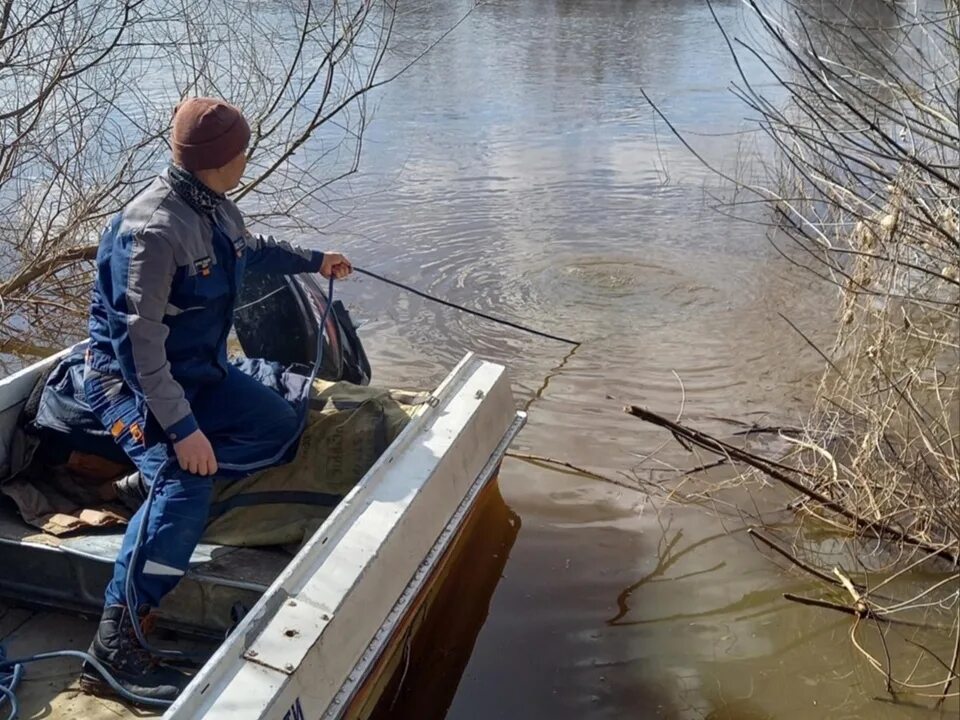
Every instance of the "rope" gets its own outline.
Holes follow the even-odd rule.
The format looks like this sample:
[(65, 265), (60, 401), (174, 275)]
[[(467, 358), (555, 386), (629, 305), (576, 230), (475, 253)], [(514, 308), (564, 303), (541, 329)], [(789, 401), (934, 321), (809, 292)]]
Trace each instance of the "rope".
[(7, 686), (0, 684), (0, 702), (5, 699), (11, 701), (12, 709), (6, 720), (17, 720), (19, 711), (15, 693), (16, 686), (23, 675), (23, 666), (28, 664), (62, 658), (76, 658), (86, 661), (97, 671), (116, 693), (130, 702), (146, 706), (157, 707), (167, 707), (173, 703), (167, 701), (138, 695), (127, 690), (116, 681), (99, 660), (86, 652), (70, 650), (42, 653), (12, 660), (0, 660), (0, 682), (12, 679)]
[(517, 323), (462, 306), (431, 295), (405, 284), (357, 266), (353, 266), (353, 270), (358, 273), (372, 278), (406, 291), (424, 299), (465, 313), (479, 317), (498, 324), (513, 328), (529, 334), (545, 338), (577, 347), (581, 345), (581, 342), (554, 335), (524, 326)]

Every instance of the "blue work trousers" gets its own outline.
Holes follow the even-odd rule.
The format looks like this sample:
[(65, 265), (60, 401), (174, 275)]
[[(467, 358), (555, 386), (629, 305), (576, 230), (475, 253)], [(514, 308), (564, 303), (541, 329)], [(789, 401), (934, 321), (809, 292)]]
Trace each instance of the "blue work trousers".
[[(147, 525), (134, 572), (133, 584), (139, 606), (157, 607), (164, 595), (172, 590), (188, 568), (190, 558), (204, 531), (208, 516), (214, 478), (192, 474), (180, 468), (172, 446), (162, 432), (148, 433), (146, 419), (139, 414), (136, 396), (119, 376), (97, 373), (88, 367), (84, 382), (86, 398), (93, 411), (137, 467), (148, 484), (154, 486), (152, 504), (140, 506), (127, 527), (112, 579), (106, 590), (106, 605), (126, 605), (126, 584), (132, 556), (142, 523)], [(230, 366), (225, 378), (219, 382), (185, 389), (198, 425), (212, 445), (218, 464), (238, 465), (261, 464), (277, 455), (299, 431), (299, 417), (291, 403), (253, 378)], [(225, 471), (217, 474), (218, 479), (240, 478), (250, 473)]]

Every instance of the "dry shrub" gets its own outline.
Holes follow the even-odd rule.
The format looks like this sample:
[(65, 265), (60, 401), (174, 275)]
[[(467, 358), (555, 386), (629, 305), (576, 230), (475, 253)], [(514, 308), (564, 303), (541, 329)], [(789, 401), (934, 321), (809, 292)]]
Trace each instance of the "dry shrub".
[[(807, 441), (819, 449), (797, 455), (806, 470), (818, 476), (823, 489), (832, 498), (870, 520), (891, 524), (931, 545), (955, 549), (960, 539), (960, 336), (958, 326), (957, 248), (916, 222), (917, 211), (909, 207), (911, 194), (896, 188), (884, 213), (858, 222), (848, 242), (853, 254), (849, 281), (841, 286), (839, 329), (830, 364), (821, 383)], [(956, 235), (956, 208), (944, 201), (935, 211), (944, 228)]]
[[(776, 159), (755, 169), (749, 181), (715, 169), (736, 191), (723, 209), (755, 216), (758, 204), (768, 212), (771, 243), (787, 260), (836, 290), (838, 329), (832, 349), (809, 341), (827, 364), (808, 425), (798, 434), (783, 434), (794, 449), (778, 464), (638, 409), (633, 414), (667, 428), (685, 442), (751, 466), (798, 491), (803, 528), (789, 543), (774, 540), (766, 545), (827, 584), (822, 598), (792, 598), (853, 614), (851, 641), (883, 676), (893, 698), (903, 693), (956, 704), (960, 653), (960, 275), (960, 8), (955, 0), (903, 3), (890, 0), (793, 2), (746, 0), (747, 14), (756, 31), (747, 41), (733, 36), (718, 22), (719, 36), (736, 59), (740, 75), (733, 89), (752, 112), (755, 128), (773, 150), (760, 155)], [(694, 153), (695, 148), (658, 108), (658, 114)], [(792, 318), (791, 324), (802, 333), (803, 318)]]

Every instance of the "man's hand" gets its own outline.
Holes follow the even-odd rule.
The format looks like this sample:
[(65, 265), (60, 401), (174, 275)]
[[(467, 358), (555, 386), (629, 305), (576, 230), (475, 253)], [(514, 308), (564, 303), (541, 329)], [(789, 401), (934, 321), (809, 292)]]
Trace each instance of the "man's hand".
[(339, 280), (345, 279), (352, 273), (353, 269), (351, 264), (343, 254), (336, 252), (325, 252), (320, 272), (323, 277), (328, 278), (333, 277)]
[(212, 446), (202, 431), (198, 429), (182, 440), (174, 444), (174, 449), (181, 468), (191, 473), (203, 476), (214, 475), (217, 471), (218, 467)]

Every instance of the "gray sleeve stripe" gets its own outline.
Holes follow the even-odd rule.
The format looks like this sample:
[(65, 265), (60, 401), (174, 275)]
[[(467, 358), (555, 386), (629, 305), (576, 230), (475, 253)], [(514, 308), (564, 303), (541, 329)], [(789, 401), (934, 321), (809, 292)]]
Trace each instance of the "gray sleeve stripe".
[(126, 294), (128, 311), (127, 320), (128, 334), (136, 376), (149, 408), (161, 425), (166, 428), (190, 414), (191, 410), (180, 384), (173, 378), (166, 355), (165, 343), (169, 330), (162, 320), (167, 308), (175, 266), (172, 250), (163, 237), (150, 234), (138, 234), (133, 237), (129, 259)]

